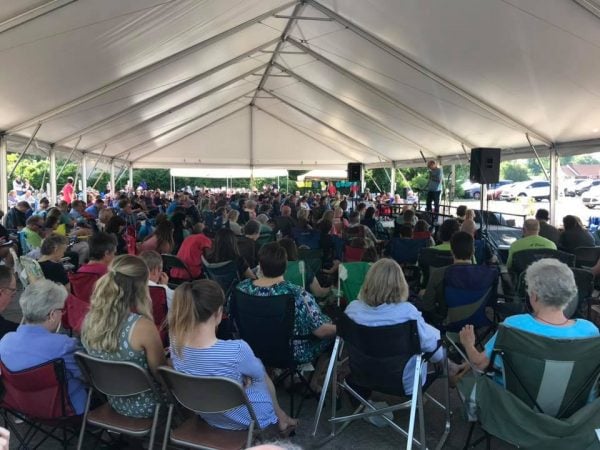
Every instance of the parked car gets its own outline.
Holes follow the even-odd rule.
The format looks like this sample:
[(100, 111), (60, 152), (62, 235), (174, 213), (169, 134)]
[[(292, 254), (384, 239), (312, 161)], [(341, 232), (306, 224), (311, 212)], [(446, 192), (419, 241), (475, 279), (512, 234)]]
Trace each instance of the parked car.
[(591, 180), (585, 180), (588, 182), (578, 184), (575, 190), (575, 194), (579, 196), (580, 196), (594, 187), (600, 185), (600, 180), (593, 180), (589, 179)]
[[(478, 200), (481, 196), (481, 185), (478, 183), (472, 183), (468, 182), (463, 184), (463, 187), (465, 198), (472, 198)], [(513, 183), (513, 180), (501, 180), (498, 182), (489, 184), (487, 192), (487, 199), (497, 199), (499, 195), (498, 189), (503, 186)]]
[(600, 184), (597, 184), (589, 189), (588, 191), (583, 194), (582, 199), (583, 204), (587, 207), (591, 209), (595, 208), (596, 206), (600, 205)]
[(578, 179), (572, 179), (567, 181), (563, 191), (565, 196), (570, 196), (574, 197), (576, 194), (576, 190), (580, 187), (586, 185), (590, 180), (586, 178), (580, 178)]
[(547, 181), (526, 181), (524, 182), (516, 183), (510, 188), (503, 190), (500, 196), (501, 201), (502, 200), (512, 201), (519, 197), (526, 197), (533, 198), (537, 201), (550, 198), (550, 183)]

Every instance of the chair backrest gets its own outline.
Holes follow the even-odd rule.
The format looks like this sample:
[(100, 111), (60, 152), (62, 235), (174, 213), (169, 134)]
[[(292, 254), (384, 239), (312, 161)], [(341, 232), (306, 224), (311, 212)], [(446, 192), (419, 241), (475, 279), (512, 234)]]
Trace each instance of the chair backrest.
[(305, 288), (306, 278), (306, 267), (304, 261), (288, 261), (286, 271), (284, 275), (284, 279), (300, 287)]
[(490, 322), (485, 313), (486, 306), (495, 299), (497, 292), (497, 286), (499, 278), (499, 273), (496, 267), (491, 267), (483, 265), (463, 264), (455, 264), (446, 268), (444, 275), (444, 296), (448, 311), (445, 328), (449, 331), (458, 332), (464, 325), (469, 324), (478, 327), (490, 325)]
[(241, 406), (246, 406), (253, 420), (257, 420), (253, 409), (242, 386), (233, 380), (222, 377), (205, 377), (195, 376), (178, 372), (167, 366), (161, 366), (158, 370), (161, 377), (172, 396), (183, 406), (197, 414), (221, 413)]
[(82, 300), (78, 297), (72, 294), (69, 294), (65, 302), (65, 314), (63, 314), (63, 325), (67, 328), (79, 334), (81, 330), (84, 320), (90, 308), (90, 302)]
[(170, 277), (170, 271), (175, 268), (182, 269), (186, 271), (189, 277), (189, 280), (193, 278), (189, 270), (184, 262), (180, 260), (177, 256), (169, 254), (161, 254), (162, 261), (163, 265), (163, 269)]
[(311, 229), (305, 230), (301, 230), (297, 228), (293, 228), (292, 233), (293, 237), (298, 247), (301, 246), (305, 246), (309, 248), (314, 250), (319, 249), (321, 236), (321, 232), (319, 230)]
[(427, 285), (429, 279), (430, 269), (432, 267), (436, 268), (443, 267), (453, 264), (454, 260), (451, 252), (432, 248), (423, 248), (419, 250), (418, 261), (418, 265), (422, 271), (423, 279), (423, 286)]
[(337, 323), (337, 334), (343, 341), (348, 353), (352, 382), (366, 388), (393, 395), (405, 395), (405, 390), (402, 382), (404, 369), (410, 358), (421, 353), (417, 322), (413, 320), (395, 325), (376, 327), (365, 326), (357, 324), (343, 313)]
[(507, 389), (533, 409), (548, 415), (559, 418), (567, 418), (586, 404), (590, 394), (598, 380), (600, 373), (600, 337), (581, 339), (554, 339), (526, 332), (515, 328), (500, 326), (494, 348), (492, 358), (499, 354), (502, 358), (505, 384)]
[(350, 302), (357, 299), (367, 274), (372, 264), (368, 262), (352, 262), (348, 263), (339, 264), (338, 271), (338, 278), (339, 284), (338, 288), (342, 291), (347, 301)]
[(298, 254), (299, 260), (304, 261), (307, 267), (315, 274), (319, 273), (322, 267), (323, 259), (323, 251), (320, 249), (310, 249), (298, 248)]
[(421, 281), (421, 274), (422, 276), (421, 270), (418, 266), (414, 265), (403, 265), (402, 268), (406, 281), (411, 291), (417, 291), (420, 289)]
[(237, 269), (237, 265), (235, 261), (227, 261), (219, 263), (209, 263), (202, 255), (202, 260), (203, 270), (207, 278), (216, 282), (221, 286), (227, 298), (230, 294), (234, 286), (240, 281)]
[(571, 267), (575, 266), (575, 255), (565, 252), (557, 250), (541, 248), (537, 249), (528, 249), (519, 251), (513, 254), (511, 271), (517, 274), (525, 271), (530, 264), (544, 258), (550, 258), (557, 259)]
[(147, 370), (138, 365), (128, 361), (111, 361), (92, 356), (83, 352), (75, 352), (75, 358), (89, 385), (103, 394), (109, 396), (116, 397), (137, 395), (144, 392), (151, 391), (156, 394), (156, 389), (152, 380)]
[(168, 332), (166, 326), (168, 310), (167, 300), (167, 296), (165, 288), (160, 286), (150, 286), (149, 289), (150, 296), (152, 303), (152, 309), (154, 322), (158, 329), (164, 345), (168, 342)]
[(484, 240), (480, 239), (475, 239), (474, 242), (474, 255), (476, 262), (476, 263), (480, 265), (485, 263), (486, 257), (486, 243)]
[(575, 263), (576, 267), (581, 268), (591, 268), (597, 263), (600, 258), (600, 247), (578, 247), (574, 250), (575, 258)]
[(360, 262), (366, 250), (366, 249), (362, 247), (353, 247), (349, 245), (345, 245), (344, 250), (343, 260), (348, 263), (355, 262)]
[(295, 299), (293, 295), (263, 296), (255, 296), (247, 294), (235, 289), (232, 298), (231, 313), (236, 324), (241, 338), (248, 343), (257, 357), (262, 360), (263, 364), (268, 367), (289, 368), (294, 365), (292, 344), (295, 314)]
[(389, 256), (401, 265), (409, 264), (413, 265), (417, 263), (420, 250), (427, 247), (429, 244), (429, 239), (413, 239), (393, 238), (389, 243), (388, 250)]
[(0, 361), (0, 368), (4, 390), (1, 407), (9, 410), (13, 410), (21, 413), (32, 419), (47, 420), (76, 415), (68, 394), (65, 365), (63, 359), (55, 359), (31, 368), (18, 371), (11, 371)]
[(259, 248), (268, 243), (273, 242), (277, 239), (275, 233), (270, 232), (272, 233), (261, 233), (256, 242), (258, 250)]
[(68, 275), (71, 291), (71, 293), (80, 299), (80, 300), (90, 302), (92, 294), (95, 287), (95, 284), (100, 277), (100, 275), (93, 273), (78, 272), (76, 273), (69, 273)]
[(25, 287), (26, 286), (34, 282), (45, 278), (42, 270), (39, 264), (35, 259), (26, 256), (22, 256), (18, 259), (22, 268), (22, 272), (19, 274), (19, 278)]

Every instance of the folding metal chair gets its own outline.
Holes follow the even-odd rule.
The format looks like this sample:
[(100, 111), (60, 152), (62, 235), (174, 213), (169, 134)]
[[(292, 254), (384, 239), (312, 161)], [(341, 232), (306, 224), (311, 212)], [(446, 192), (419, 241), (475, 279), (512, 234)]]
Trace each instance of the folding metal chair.
[[(440, 374), (434, 373), (429, 376), (426, 383), (422, 386), (422, 375), (423, 365), (433, 354), (421, 352), (417, 323), (413, 320), (392, 326), (370, 327), (357, 324), (343, 313), (337, 323), (338, 333), (320, 398), (313, 427), (313, 437), (316, 433), (327, 390), (331, 380), (331, 397), (332, 415), (329, 421), (332, 426), (331, 435), (318, 445), (323, 445), (336, 437), (354, 420), (370, 417), (379, 416), (394, 430), (407, 438), (406, 449), (412, 449), (413, 443), (425, 449), (426, 443), (423, 398), (424, 393)], [(345, 391), (360, 404), (353, 414), (337, 417), (337, 397), (338, 388)], [(445, 387), (443, 404), (429, 396), (433, 403), (445, 410), (445, 430), (436, 448), (442, 448), (450, 430), (449, 388), (447, 376), (444, 376)], [(379, 392), (390, 395), (401, 397), (401, 403), (378, 409), (367, 400), (372, 392)], [(413, 357), (415, 361), (415, 371), (412, 383), (412, 395), (407, 396), (403, 382), (404, 368)], [(404, 429), (384, 414), (405, 409), (410, 411), (408, 428)], [(338, 382), (338, 367), (341, 361), (341, 352), (346, 347), (351, 374)], [(419, 440), (414, 437), (417, 414), (419, 423)], [(335, 430), (338, 423), (343, 423), (339, 430)], [(443, 373), (447, 375), (447, 366)]]
[(91, 404), (93, 389), (109, 397), (126, 397), (150, 391), (158, 398), (160, 397), (154, 382), (147, 370), (131, 362), (123, 361), (110, 361), (95, 357), (82, 352), (75, 352), (75, 358), (91, 389), (89, 391), (79, 437), (77, 449), (82, 450), (85, 430), (88, 423), (101, 429), (115, 432), (138, 438), (149, 436), (149, 450), (153, 449), (161, 403), (156, 403), (153, 418), (135, 418), (122, 415), (116, 412), (108, 402), (92, 410)]
[[(167, 366), (161, 366), (158, 371), (173, 400), (169, 405), (164, 439), (162, 449), (166, 450), (169, 442), (177, 445), (199, 449), (239, 449), (251, 446), (255, 429), (259, 424), (252, 406), (249, 401), (242, 386), (229, 378), (217, 377), (204, 377), (194, 376), (178, 372)], [(247, 408), (251, 421), (248, 430), (227, 430), (213, 427), (201, 419), (198, 415), (224, 412), (241, 407)], [(176, 427), (172, 428), (173, 413), (176, 403), (195, 414)]]
[[(50, 438), (59, 442), (66, 449), (70, 441), (77, 436), (77, 428), (81, 421), (81, 416), (76, 414), (69, 397), (64, 359), (55, 359), (31, 368), (18, 371), (11, 371), (0, 361), (0, 369), (4, 391), (2, 401), (0, 405), (6, 426), (19, 443), (19, 448), (34, 449), (41, 447)], [(24, 434), (21, 426), (17, 427), (11, 415), (23, 421), (28, 427)], [(34, 444), (34, 439), (41, 433), (45, 436)], [(56, 434), (60, 431), (61, 435)]]

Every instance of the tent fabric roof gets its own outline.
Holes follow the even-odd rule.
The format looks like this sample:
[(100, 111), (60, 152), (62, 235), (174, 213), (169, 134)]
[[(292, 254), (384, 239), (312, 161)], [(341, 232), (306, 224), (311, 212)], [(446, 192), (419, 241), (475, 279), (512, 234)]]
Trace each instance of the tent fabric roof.
[(581, 7), (582, 0), (452, 0), (367, 0), (363, 2), (263, 0), (105, 0), (96, 3), (79, 0), (0, 0), (0, 53), (3, 62), (0, 74), (0, 130), (7, 132), (14, 144), (30, 137), (41, 122), (36, 140), (68, 152), (77, 144), (77, 150), (140, 167), (267, 167), (291, 169), (317, 168), (338, 169), (353, 161), (376, 165), (423, 163), (422, 158), (440, 158), (444, 161), (464, 160), (470, 147), (501, 146), (507, 156), (529, 154), (530, 142), (537, 148), (554, 145), (576, 153), (596, 147), (600, 123), (600, 90), (596, 81), (600, 70), (600, 26), (593, 9)]

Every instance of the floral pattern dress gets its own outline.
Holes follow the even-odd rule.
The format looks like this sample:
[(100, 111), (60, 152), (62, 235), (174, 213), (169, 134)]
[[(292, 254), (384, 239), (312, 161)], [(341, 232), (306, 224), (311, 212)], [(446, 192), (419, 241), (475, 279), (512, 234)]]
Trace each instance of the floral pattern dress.
[[(246, 294), (256, 296), (275, 296), (289, 294), (294, 295), (296, 308), (295, 315), (294, 334), (300, 336), (311, 335), (314, 330), (327, 323), (331, 323), (331, 319), (323, 313), (313, 296), (304, 289), (287, 281), (284, 281), (271, 286), (265, 287), (255, 286), (251, 279), (247, 279), (238, 284), (237, 289)], [(313, 361), (319, 355), (329, 346), (331, 340), (323, 339), (323, 340), (316, 338), (309, 340), (297, 340), (293, 341), (294, 351), (294, 357), (297, 363), (301, 364)]]
[[(141, 350), (134, 350), (130, 345), (129, 338), (131, 331), (135, 324), (142, 316), (134, 313), (130, 313), (121, 328), (119, 335), (119, 347), (117, 353), (110, 353), (86, 348), (86, 351), (91, 355), (102, 359), (114, 361), (128, 361), (136, 364), (147, 370), (149, 370), (145, 352)], [(160, 399), (155, 396), (152, 391), (147, 391), (136, 395), (121, 397), (108, 397), (109, 403), (114, 410), (121, 414), (129, 417), (142, 418), (153, 417), (156, 404)]]

